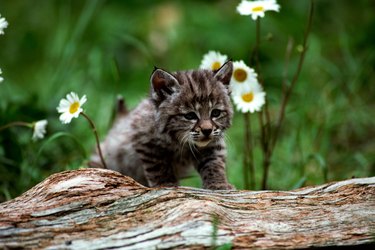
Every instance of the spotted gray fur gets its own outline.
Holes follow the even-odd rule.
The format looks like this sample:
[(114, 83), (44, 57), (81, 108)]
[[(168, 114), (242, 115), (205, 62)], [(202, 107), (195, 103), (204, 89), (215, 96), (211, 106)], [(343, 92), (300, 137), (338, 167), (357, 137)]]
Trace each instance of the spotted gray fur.
[[(186, 176), (193, 167), (197, 170), (201, 177), (203, 184), (203, 188), (212, 189), (233, 189), (232, 185), (228, 183), (225, 170), (226, 154), (226, 148), (224, 138), (224, 131), (230, 127), (233, 114), (229, 96), (229, 83), (233, 69), (233, 62), (229, 61), (216, 71), (206, 70), (193, 70), (170, 73), (161, 69), (155, 69), (151, 76), (151, 88), (149, 97), (145, 99), (133, 110), (127, 113), (119, 115), (101, 146), (107, 166), (112, 169), (132, 177), (137, 181), (144, 185), (153, 187), (158, 186), (177, 186), (179, 179)], [(100, 165), (99, 157), (96, 153), (92, 158), (92, 165)]]

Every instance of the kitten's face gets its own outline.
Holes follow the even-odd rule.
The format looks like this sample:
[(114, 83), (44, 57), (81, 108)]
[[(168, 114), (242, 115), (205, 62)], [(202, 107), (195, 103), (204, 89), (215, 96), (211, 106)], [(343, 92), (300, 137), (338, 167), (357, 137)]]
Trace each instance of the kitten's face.
[(198, 147), (204, 147), (217, 140), (223, 137), (223, 132), (230, 126), (233, 113), (232, 107), (230, 102), (228, 86), (232, 71), (232, 63), (228, 62), (226, 66), (223, 70), (216, 72), (208, 70), (198, 70), (177, 72), (169, 75), (159, 75), (159, 78), (154, 81), (153, 86), (160, 84), (160, 80), (168, 80), (168, 84), (158, 92), (156, 94), (154, 100), (159, 100), (157, 117), (159, 124), (164, 125), (162, 133), (167, 133), (178, 140), (181, 145), (194, 145)]
[(220, 139), (223, 135), (224, 130), (231, 125), (232, 111), (226, 88), (220, 88), (218, 89), (212, 89), (207, 92), (201, 90), (201, 94), (193, 95), (184, 91), (181, 94), (180, 98), (175, 100), (174, 105), (179, 108), (176, 116), (171, 115), (171, 123), (167, 126), (176, 130), (177, 138), (183, 143), (193, 144), (199, 147), (204, 147), (214, 140)]
[(191, 111), (183, 116), (184, 118), (190, 121), (189, 128), (190, 129), (188, 133), (185, 131), (181, 131), (181, 133), (187, 140), (190, 144), (192, 143), (199, 147), (204, 147), (208, 145), (212, 140), (216, 140), (221, 138), (225, 129), (229, 127), (230, 121), (231, 118), (225, 110), (225, 108), (215, 107), (210, 107), (202, 112), (202, 111), (198, 109), (195, 111)]

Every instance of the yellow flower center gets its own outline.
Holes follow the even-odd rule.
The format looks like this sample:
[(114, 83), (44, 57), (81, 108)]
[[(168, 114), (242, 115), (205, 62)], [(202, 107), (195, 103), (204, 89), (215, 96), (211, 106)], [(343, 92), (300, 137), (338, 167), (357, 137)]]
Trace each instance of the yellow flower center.
[(72, 114), (76, 113), (78, 110), (80, 106), (79, 102), (74, 102), (74, 103), (70, 105), (69, 112)]
[(212, 66), (212, 70), (216, 70), (220, 68), (221, 67), (221, 63), (216, 61), (212, 64), (211, 68)]
[(254, 96), (253, 92), (248, 92), (250, 93), (246, 93), (242, 95), (242, 97), (243, 101), (249, 103), (253, 101), (254, 97)]
[(243, 82), (247, 79), (247, 72), (244, 70), (240, 68), (238, 69), (236, 69), (233, 74), (233, 76), (235, 79), (237, 81), (242, 83)]
[(262, 6), (255, 6), (257, 7), (253, 7), (252, 10), (254, 12), (259, 12), (264, 11), (264, 7)]

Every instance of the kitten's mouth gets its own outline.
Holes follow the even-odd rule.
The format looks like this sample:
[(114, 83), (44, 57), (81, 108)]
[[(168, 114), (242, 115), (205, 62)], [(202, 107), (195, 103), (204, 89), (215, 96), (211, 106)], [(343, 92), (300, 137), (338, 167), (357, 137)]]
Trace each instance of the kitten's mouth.
[(195, 145), (199, 147), (204, 147), (208, 145), (212, 140), (209, 138), (204, 138), (198, 141), (194, 141)]

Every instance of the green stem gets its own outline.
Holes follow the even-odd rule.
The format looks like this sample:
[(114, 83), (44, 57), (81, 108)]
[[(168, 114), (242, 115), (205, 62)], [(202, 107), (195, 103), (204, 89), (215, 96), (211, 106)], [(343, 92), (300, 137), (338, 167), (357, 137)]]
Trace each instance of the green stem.
[(30, 123), (19, 121), (14, 121), (16, 122), (12, 122), (7, 124), (0, 127), (0, 131), (1, 131), (13, 126), (17, 126), (32, 127), (32, 124)]
[(269, 169), (271, 162), (271, 154), (272, 154), (270, 150), (269, 145), (266, 145), (267, 149), (264, 153), (263, 166), (263, 170), (262, 185), (261, 183), (262, 190), (266, 190), (267, 188), (267, 182), (269, 173)]
[(250, 187), (253, 191), (255, 188), (255, 171), (254, 167), (253, 148), (252, 131), (250, 118), (250, 114), (251, 113), (247, 112), (245, 114), (244, 112), (245, 138), (245, 154), (246, 164), (245, 166), (246, 172), (250, 173), (250, 179), (248, 175), (247, 176), (248, 180), (249, 178)]
[[(248, 189), (250, 188), (254, 190), (256, 185), (255, 176), (254, 160), (253, 153), (253, 145), (252, 132), (250, 118), (250, 113), (248, 112), (244, 114), (245, 137), (244, 144), (244, 157), (243, 162), (244, 166), (244, 170), (245, 188)], [(258, 77), (260, 74), (259, 49), (260, 41), (260, 19), (257, 19), (256, 24), (256, 40), (250, 59), (250, 65), (255, 65), (256, 70), (258, 73)], [(263, 126), (260, 127), (263, 131)], [(262, 136), (264, 133), (262, 132)]]
[(248, 158), (249, 152), (249, 141), (248, 139), (250, 135), (248, 133), (248, 122), (246, 116), (247, 113), (242, 114), (244, 115), (244, 121), (245, 133), (244, 142), (243, 161), (243, 170), (244, 188), (245, 190), (249, 190), (250, 189), (249, 178), (249, 171), (248, 166), (249, 162)]
[(304, 36), (302, 45), (303, 49), (300, 55), (298, 63), (297, 69), (294, 75), (291, 83), (289, 88), (287, 89), (283, 98), (281, 107), (279, 113), (279, 117), (276, 125), (275, 132), (274, 136), (273, 137), (272, 144), (270, 145), (271, 149), (271, 154), (276, 144), (281, 128), (282, 124), (284, 120), (286, 107), (295, 86), (299, 77), (304, 61), (305, 56), (307, 49), (307, 41), (311, 30), (313, 13), (314, 13), (314, 1), (312, 0), (310, 2), (310, 7), (308, 20), (305, 32), (304, 31)]
[[(275, 130), (273, 134), (268, 136), (269, 140), (265, 154), (263, 165), (264, 173), (263, 171), (262, 185), (262, 189), (267, 189), (267, 183), (269, 168), (271, 161), (272, 155), (281, 130), (282, 124), (284, 120), (286, 107), (300, 74), (304, 61), (305, 56), (307, 49), (307, 42), (310, 31), (311, 31), (312, 19), (314, 11), (314, 1), (312, 0), (310, 2), (310, 7), (308, 19), (306, 28), (304, 33), (303, 42), (303, 49), (300, 55), (298, 63), (297, 69), (294, 75), (291, 83), (289, 87), (286, 87), (285, 82), (286, 84), (286, 79), (284, 79), (284, 83), (283, 92), (284, 93), (282, 102), (281, 107), (279, 113), (279, 117), (275, 127)], [(289, 60), (287, 57), (287, 62)]]
[(243, 173), (244, 189), (247, 190), (251, 189), (250, 188), (249, 179), (249, 173), (247, 167), (247, 161), (248, 163), (246, 155), (247, 154), (246, 150), (244, 150), (243, 163), (243, 169), (242, 167)]
[(96, 139), (97, 149), (102, 163), (104, 168), (107, 169), (108, 169), (103, 157), (102, 152), (100, 147), (100, 143), (96, 127), (92, 120), (83, 112), (80, 113), (80, 114), (87, 119), (90, 124), (91, 127), (94, 133)]
[(256, 21), (256, 38), (254, 47), (251, 54), (250, 61), (250, 65), (254, 65), (254, 69), (255, 67), (257, 74), (258, 72), (258, 77), (259, 79), (260, 67), (259, 55), (260, 39), (260, 21), (259, 17)]
[[(262, 163), (263, 170), (262, 185), (262, 189), (266, 189), (266, 185), (268, 177), (268, 173), (270, 164), (270, 144), (271, 136), (270, 138), (271, 130), (271, 121), (268, 103), (266, 98), (264, 107), (259, 113), (258, 117), (259, 121), (261, 136), (261, 142), (263, 158), (263, 165)], [(256, 40), (254, 48), (252, 54), (251, 60), (255, 66), (256, 71), (258, 75), (258, 79), (259, 83), (263, 86), (264, 85), (264, 81), (262, 77), (261, 70), (261, 66), (259, 58), (260, 41), (261, 33), (261, 25), (259, 17), (256, 21)]]

